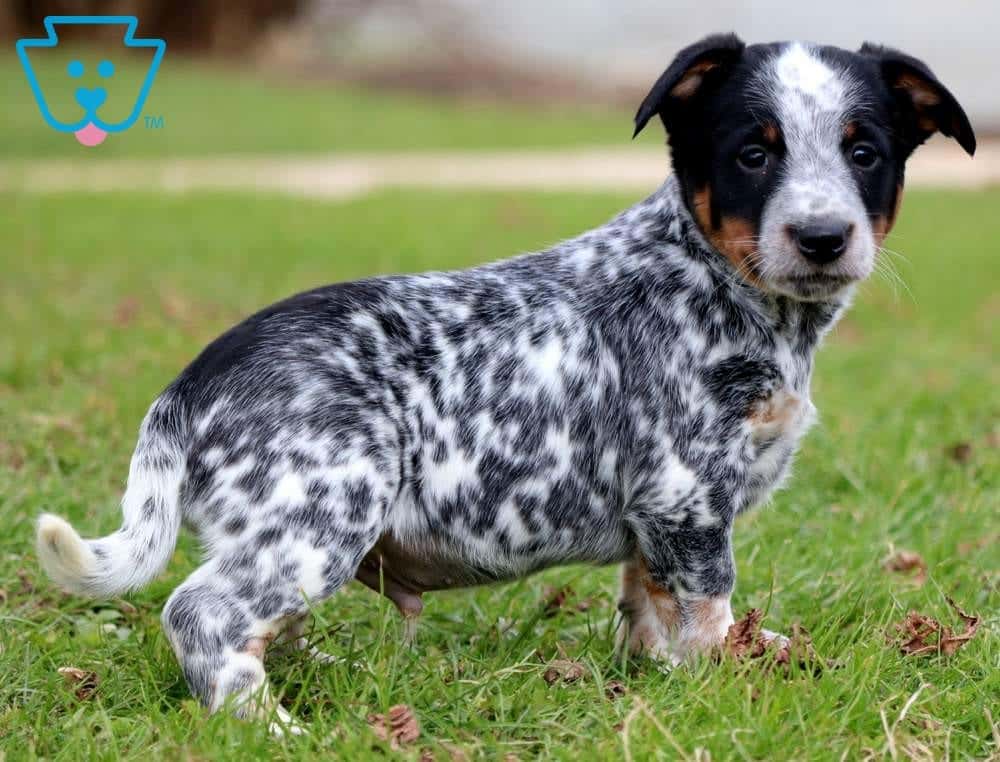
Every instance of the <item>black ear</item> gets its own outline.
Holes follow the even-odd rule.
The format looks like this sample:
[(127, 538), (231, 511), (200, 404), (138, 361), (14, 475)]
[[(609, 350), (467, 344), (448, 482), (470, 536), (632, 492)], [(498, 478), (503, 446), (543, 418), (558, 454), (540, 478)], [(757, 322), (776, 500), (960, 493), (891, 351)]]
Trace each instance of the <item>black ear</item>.
[(721, 79), (741, 58), (745, 45), (735, 34), (710, 36), (680, 51), (670, 66), (660, 77), (642, 103), (635, 117), (635, 128), (633, 138), (638, 135), (653, 115), (660, 114), (665, 125), (669, 124), (670, 115), (674, 108), (702, 92), (707, 84)]
[(976, 137), (965, 112), (954, 97), (923, 62), (896, 50), (865, 42), (858, 53), (875, 59), (879, 64), (882, 76), (892, 93), (899, 111), (903, 136), (909, 140), (911, 151), (937, 131), (956, 140), (970, 156), (974, 154), (976, 147)]

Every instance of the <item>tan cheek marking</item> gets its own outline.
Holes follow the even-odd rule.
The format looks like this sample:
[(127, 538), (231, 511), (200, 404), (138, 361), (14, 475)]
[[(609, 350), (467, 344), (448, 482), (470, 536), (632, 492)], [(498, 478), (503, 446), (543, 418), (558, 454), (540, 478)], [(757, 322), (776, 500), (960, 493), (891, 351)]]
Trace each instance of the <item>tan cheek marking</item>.
[(897, 192), (893, 211), (889, 216), (881, 215), (875, 218), (872, 223), (873, 236), (877, 245), (881, 246), (894, 225), (901, 207), (903, 196), (903, 185), (897, 186)]
[(711, 223), (711, 191), (707, 186), (693, 193), (692, 203), (695, 218), (702, 232), (713, 246), (725, 256), (745, 280), (754, 285), (760, 286), (760, 280), (752, 259), (757, 252), (756, 241), (757, 232), (748, 220), (735, 217), (723, 217), (719, 228), (714, 228)]
[(722, 252), (734, 267), (749, 282), (759, 286), (759, 278), (752, 258), (757, 253), (756, 238), (757, 232), (749, 221), (741, 218), (731, 217), (723, 217), (719, 228), (710, 232), (708, 236), (713, 245)]

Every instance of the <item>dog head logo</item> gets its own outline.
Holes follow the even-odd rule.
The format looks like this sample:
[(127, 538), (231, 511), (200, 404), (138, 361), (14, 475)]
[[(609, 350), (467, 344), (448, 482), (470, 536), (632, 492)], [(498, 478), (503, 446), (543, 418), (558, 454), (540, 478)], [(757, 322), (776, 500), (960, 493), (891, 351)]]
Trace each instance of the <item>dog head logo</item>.
[[(136, 39), (135, 34), (138, 23), (136, 16), (48, 16), (43, 22), (48, 37), (41, 39), (20, 39), (16, 45), (16, 50), (42, 116), (47, 124), (56, 131), (72, 133), (80, 143), (86, 146), (96, 146), (103, 142), (109, 133), (122, 132), (133, 125), (141, 113), (167, 46), (162, 39)], [(120, 27), (124, 49), (92, 56), (93, 60), (75, 57), (55, 70), (37, 63), (47, 50), (56, 48), (59, 43), (59, 28), (67, 25)], [(132, 76), (135, 66), (116, 67), (113, 58), (124, 60), (124, 53), (131, 53), (137, 61), (143, 53), (149, 57), (147, 66), (137, 79)], [(77, 56), (83, 56), (86, 51), (80, 50)]]

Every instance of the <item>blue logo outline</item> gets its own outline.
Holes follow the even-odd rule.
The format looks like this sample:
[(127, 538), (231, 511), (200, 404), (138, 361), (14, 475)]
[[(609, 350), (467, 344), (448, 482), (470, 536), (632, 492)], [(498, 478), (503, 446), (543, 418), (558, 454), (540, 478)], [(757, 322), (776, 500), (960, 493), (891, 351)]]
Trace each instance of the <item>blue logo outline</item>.
[[(134, 35), (138, 24), (138, 17), (125, 15), (109, 16), (69, 16), (58, 15), (46, 17), (43, 22), (48, 38), (19, 39), (16, 44), (16, 50), (42, 116), (50, 127), (61, 132), (76, 132), (91, 123), (108, 133), (121, 132), (131, 127), (139, 117), (166, 49), (165, 40), (156, 38), (136, 39)], [(104, 25), (126, 25), (124, 45), (134, 48), (154, 48), (155, 52), (131, 114), (123, 121), (115, 124), (105, 122), (98, 117), (96, 112), (100, 105), (92, 109), (85, 108), (83, 120), (68, 125), (57, 121), (50, 112), (27, 53), (28, 48), (55, 48), (59, 41), (55, 26), (60, 25), (81, 25), (85, 24)]]

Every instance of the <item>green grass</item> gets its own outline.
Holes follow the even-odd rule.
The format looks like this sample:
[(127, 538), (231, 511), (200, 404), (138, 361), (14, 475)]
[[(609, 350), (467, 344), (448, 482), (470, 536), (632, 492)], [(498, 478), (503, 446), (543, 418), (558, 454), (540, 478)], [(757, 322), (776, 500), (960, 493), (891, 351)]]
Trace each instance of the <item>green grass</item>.
[[(79, 157), (89, 160), (117, 157), (164, 157), (273, 153), (298, 154), (314, 152), (549, 148), (596, 144), (627, 144), (631, 133), (631, 114), (608, 108), (559, 105), (545, 111), (534, 107), (475, 101), (463, 102), (400, 94), (390, 94), (280, 75), (192, 63), (167, 51), (142, 114), (164, 117), (165, 129), (146, 129), (142, 117), (130, 130), (112, 135), (95, 151), (80, 146), (71, 134), (56, 132), (44, 123), (16, 55), (0, 55), (0, 84), (5, 95), (4, 119), (0, 127), (0, 159)], [(102, 50), (82, 49), (70, 53), (54, 50), (33, 53), (31, 60), (54, 115), (70, 123), (80, 117), (70, 88), (105, 84), (92, 73), (100, 59), (111, 58), (117, 67), (102, 114), (109, 119), (120, 119), (129, 113), (146, 61)], [(68, 78), (65, 65), (75, 57), (85, 63), (88, 73), (82, 81)], [(663, 141), (657, 130), (651, 130), (644, 140)]]
[[(32, 548), (32, 521), (42, 509), (64, 514), (93, 536), (114, 530), (120, 519), (116, 506), (139, 422), (149, 402), (207, 340), (256, 307), (300, 288), (371, 273), (462, 266), (538, 247), (600, 222), (631, 199), (613, 196), (392, 193), (339, 205), (229, 196), (0, 196), (0, 313), (0, 748), (6, 759), (215, 759), (384, 758), (392, 755), (367, 729), (365, 717), (399, 702), (412, 705), (422, 725), (421, 739), (404, 754), (414, 760), (422, 748), (445, 760), (457, 748), (472, 758), (618, 759), (695, 758), (706, 749), (713, 759), (969, 758), (994, 756), (998, 707), (998, 435), (997, 300), (1000, 193), (913, 193), (892, 244), (911, 260), (898, 264), (911, 294), (873, 280), (820, 355), (813, 394), (823, 422), (806, 437), (793, 481), (771, 506), (740, 522), (735, 536), (739, 576), (734, 608), (765, 607), (771, 629), (807, 628), (828, 667), (817, 675), (794, 668), (790, 674), (707, 662), (669, 672), (644, 659), (624, 664), (614, 653), (616, 571), (577, 567), (553, 570), (513, 585), (430, 595), (415, 649), (399, 646), (400, 622), (380, 598), (356, 586), (317, 607), (319, 646), (346, 657), (345, 664), (318, 667), (296, 653), (272, 657), (270, 671), (287, 707), (310, 724), (310, 736), (281, 742), (225, 715), (208, 716), (191, 700), (157, 618), (166, 595), (197, 564), (198, 550), (186, 535), (166, 574), (129, 601), (92, 602), (61, 595), (40, 575)], [(985, 618), (978, 635), (953, 657), (903, 657), (886, 636), (911, 608), (953, 623), (946, 596)], [(880, 568), (892, 547), (918, 551), (929, 564), (929, 580), (920, 588)], [(94, 670), (101, 678), (92, 699), (78, 700), (56, 671), (62, 665)], [(542, 673), (559, 652), (587, 666), (584, 679), (548, 686)], [(571, 603), (551, 617), (543, 616), (544, 588), (571, 585)], [(967, 463), (954, 460), (947, 450), (959, 441), (972, 445)], [(625, 696), (609, 701), (603, 687), (611, 679), (625, 684)], [(571, 604), (586, 599), (591, 605), (581, 614)]]

